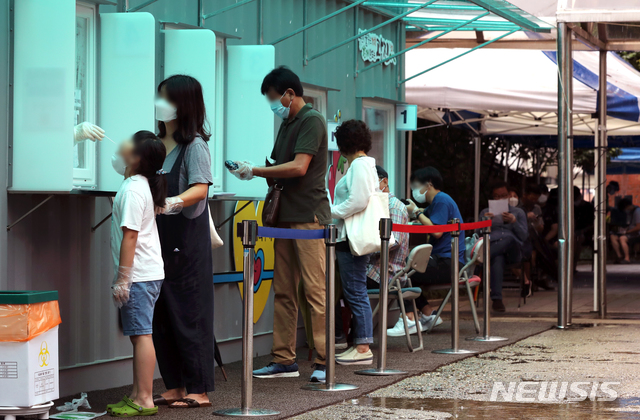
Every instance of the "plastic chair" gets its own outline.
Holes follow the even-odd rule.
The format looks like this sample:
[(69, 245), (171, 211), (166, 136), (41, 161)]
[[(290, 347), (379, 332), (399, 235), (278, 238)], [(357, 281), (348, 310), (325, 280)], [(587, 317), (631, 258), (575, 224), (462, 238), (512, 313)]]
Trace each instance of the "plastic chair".
[[(420, 297), (422, 290), (420, 287), (412, 287), (410, 277), (417, 272), (423, 273), (426, 271), (432, 250), (432, 245), (427, 244), (425, 245), (420, 245), (411, 250), (404, 268), (394, 275), (389, 284), (389, 291), (388, 298), (398, 300), (403, 319), (407, 319), (406, 309), (404, 304), (404, 300), (410, 300), (413, 305), (413, 311), (416, 322), (416, 328), (418, 329), (420, 324), (416, 302), (416, 298)], [(413, 352), (424, 349), (423, 337), (419, 329), (418, 332), (418, 346), (414, 348), (406, 321), (405, 321), (404, 325), (407, 342), (407, 346), (410, 352)], [(380, 289), (369, 289), (368, 294), (369, 298), (380, 299)], [(405, 275), (407, 276), (407, 284), (403, 288), (399, 279)], [(379, 311), (380, 301), (373, 310), (373, 317)]]
[[(482, 263), (483, 249), (483, 238), (478, 238), (468, 254), (469, 261), (460, 269), (459, 276), (459, 287), (466, 290), (470, 305), (475, 327), (476, 333), (480, 333), (480, 326), (477, 314), (474, 296), (471, 288), (478, 288), (481, 282), (480, 277), (473, 275), (474, 269), (477, 264)], [(437, 290), (449, 290), (445, 298), (438, 308), (435, 319), (438, 319), (451, 296), (452, 292), (451, 283), (445, 284), (435, 284), (424, 287), (424, 291)], [(434, 321), (426, 331), (428, 333), (432, 330), (436, 323)]]

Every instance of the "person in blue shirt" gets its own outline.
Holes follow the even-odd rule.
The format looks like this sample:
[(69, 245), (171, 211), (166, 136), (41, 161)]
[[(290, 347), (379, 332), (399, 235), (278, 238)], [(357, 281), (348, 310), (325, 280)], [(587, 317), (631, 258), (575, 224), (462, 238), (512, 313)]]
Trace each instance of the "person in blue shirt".
[[(443, 185), (443, 180), (439, 171), (433, 167), (425, 167), (414, 172), (411, 177), (411, 183), (412, 195), (416, 202), (410, 200), (407, 209), (411, 217), (420, 223), (427, 226), (447, 224), (450, 220), (457, 218), (463, 224), (461, 215), (456, 203), (449, 195), (442, 191)], [(419, 287), (435, 284), (446, 284), (451, 282), (451, 232), (430, 234), (429, 242), (433, 247), (427, 270), (423, 273), (415, 273), (411, 278), (412, 285)], [(427, 330), (433, 322), (437, 325), (442, 323), (442, 319), (436, 317), (436, 313), (424, 297), (421, 296), (415, 301), (422, 313), (420, 321), (422, 331)], [(388, 336), (404, 336), (404, 321), (401, 316), (396, 325), (387, 331)], [(457, 256), (462, 266), (465, 262), (465, 234), (461, 231)], [(410, 335), (418, 330), (412, 313), (407, 313)]]
[[(521, 263), (523, 243), (528, 237), (527, 217), (523, 210), (508, 204), (509, 211), (498, 215), (490, 213), (488, 207), (480, 212), (480, 221), (484, 217), (492, 218), (493, 222), (490, 238), (491, 268), (491, 297), (493, 310), (499, 312), (505, 312), (506, 309), (502, 300), (502, 288), (505, 265)], [(503, 181), (496, 181), (490, 188), (492, 200), (508, 200), (509, 194), (507, 183)]]

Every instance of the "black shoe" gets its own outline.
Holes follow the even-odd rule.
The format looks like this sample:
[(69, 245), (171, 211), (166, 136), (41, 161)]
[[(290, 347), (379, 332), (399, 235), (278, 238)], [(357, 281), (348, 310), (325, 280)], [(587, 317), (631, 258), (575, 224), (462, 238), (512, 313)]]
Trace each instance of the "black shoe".
[(494, 299), (493, 302), (492, 307), (494, 311), (499, 312), (506, 312), (506, 310), (505, 305), (504, 305), (502, 300), (498, 299)]
[(521, 297), (526, 299), (526, 298), (531, 296), (532, 294), (532, 284), (530, 283), (528, 284), (524, 284), (521, 290)]

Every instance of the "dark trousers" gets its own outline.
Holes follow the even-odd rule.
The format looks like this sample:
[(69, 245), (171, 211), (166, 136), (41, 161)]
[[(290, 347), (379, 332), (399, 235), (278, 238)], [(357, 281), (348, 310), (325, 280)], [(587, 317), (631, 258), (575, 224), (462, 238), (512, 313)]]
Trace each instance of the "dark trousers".
[(491, 241), (490, 245), (491, 261), (491, 300), (502, 300), (502, 290), (505, 266), (517, 263), (522, 260), (522, 247), (513, 236), (507, 236), (495, 241)]
[(200, 394), (214, 390), (214, 355), (213, 310), (212, 304), (214, 295), (212, 278), (199, 283), (198, 278), (183, 277), (179, 279), (164, 279), (161, 293), (155, 307), (153, 336), (159, 368), (167, 389), (181, 388), (185, 387), (188, 393)]
[[(445, 258), (431, 255), (426, 271), (423, 273), (416, 273), (410, 278), (413, 287), (423, 287), (438, 284), (451, 284), (451, 258)], [(422, 294), (416, 301), (417, 308), (420, 310), (428, 305), (428, 301)], [(412, 308), (409, 301), (405, 301), (405, 308)]]

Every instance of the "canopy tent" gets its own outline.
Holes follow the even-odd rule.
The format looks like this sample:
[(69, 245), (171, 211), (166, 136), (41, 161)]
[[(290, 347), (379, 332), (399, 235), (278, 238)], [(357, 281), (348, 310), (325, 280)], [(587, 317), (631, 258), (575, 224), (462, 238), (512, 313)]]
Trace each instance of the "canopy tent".
[(640, 174), (640, 148), (624, 148), (619, 156), (613, 158), (607, 166), (607, 174), (613, 175), (616, 174)]
[[(535, 143), (541, 146), (557, 146), (557, 68), (555, 52), (528, 50), (481, 49), (457, 59), (454, 64), (444, 65), (407, 82), (406, 97), (408, 102), (419, 105), (419, 117), (441, 123), (448, 123), (445, 113), (464, 110), (470, 112), (450, 124), (470, 128), (479, 124), (478, 134), (507, 138), (513, 142)], [(607, 94), (607, 125), (610, 147), (640, 146), (640, 74), (616, 54), (609, 51)], [(592, 147), (596, 124), (599, 52), (575, 51), (574, 56), (573, 111), (574, 147)], [(408, 74), (459, 55), (464, 49), (417, 49), (407, 53), (406, 65)]]

